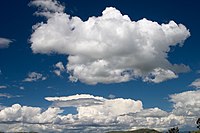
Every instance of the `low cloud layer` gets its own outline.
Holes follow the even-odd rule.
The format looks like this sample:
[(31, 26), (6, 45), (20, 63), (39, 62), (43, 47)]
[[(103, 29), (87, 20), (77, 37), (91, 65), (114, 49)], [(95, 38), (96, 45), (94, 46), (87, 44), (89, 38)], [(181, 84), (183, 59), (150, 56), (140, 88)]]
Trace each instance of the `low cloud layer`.
[(51, 53), (63, 54), (68, 56), (67, 71), (70, 75), (69, 78), (72, 82), (78, 80), (84, 83), (90, 84), (105, 83), (114, 83), (125, 82), (139, 78), (146, 82), (152, 82), (157, 83), (178, 77), (178, 73), (190, 71), (188, 66), (181, 64), (171, 64), (167, 58), (170, 47), (177, 46), (183, 46), (184, 41), (190, 36), (190, 32), (184, 25), (175, 23), (173, 20), (166, 24), (160, 24), (151, 20), (143, 19), (137, 21), (129, 19), (128, 15), (123, 15), (120, 11), (113, 7), (108, 7), (103, 11), (101, 16), (94, 16), (90, 17), (85, 21), (81, 20), (81, 18), (64, 13), (64, 6), (60, 5), (59, 2), (51, 0), (47, 1), (43, 0), (33, 1), (29, 4), (39, 8), (36, 14), (47, 18), (47, 21), (39, 23), (33, 26), (33, 32), (30, 38), (31, 46), (34, 53), (50, 54)]
[[(200, 91), (198, 90), (194, 91), (189, 91), (177, 94), (170, 95), (170, 100), (173, 104), (173, 109), (171, 112), (167, 112), (158, 108), (151, 108), (143, 109), (142, 102), (138, 100), (118, 98), (108, 99), (101, 97), (86, 94), (82, 94), (63, 97), (46, 97), (45, 99), (53, 103), (51, 106), (45, 110), (38, 107), (31, 107), (15, 104), (10, 107), (4, 107), (0, 112), (0, 130), (12, 132), (13, 131), (25, 131), (48, 132), (59, 132), (74, 133), (83, 132), (87, 133), (94, 132), (101, 133), (106, 131), (117, 130), (131, 130), (141, 128), (152, 128), (163, 131), (172, 127), (177, 126), (182, 127), (186, 126), (195, 127), (195, 122), (199, 115), (200, 109), (200, 97), (199, 99)], [(65, 107), (75, 107), (77, 112), (76, 114), (65, 114), (64, 111)]]
[(1, 38), (0, 36), (0, 49), (7, 48), (9, 47), (9, 44), (13, 42), (12, 40), (5, 38)]

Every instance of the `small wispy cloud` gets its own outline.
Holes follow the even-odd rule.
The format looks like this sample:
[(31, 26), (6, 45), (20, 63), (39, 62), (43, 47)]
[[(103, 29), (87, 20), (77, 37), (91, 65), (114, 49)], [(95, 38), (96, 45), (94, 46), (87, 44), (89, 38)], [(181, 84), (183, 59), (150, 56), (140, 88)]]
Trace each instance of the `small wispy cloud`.
[(43, 75), (43, 74), (35, 72), (31, 72), (29, 73), (28, 73), (27, 77), (22, 81), (27, 82), (31, 82), (41, 80), (45, 80), (48, 78), (44, 76)]
[(0, 36), (0, 49), (7, 48), (9, 47), (9, 44), (13, 42), (13, 41), (7, 38), (1, 38)]
[(5, 93), (0, 93), (0, 98), (9, 98), (7, 99), (17, 97), (23, 97), (20, 95), (13, 95)]
[(55, 75), (56, 74), (57, 76), (61, 76), (61, 74), (66, 70), (62, 62), (59, 62), (54, 65), (55, 70), (53, 71)]
[(200, 88), (200, 78), (197, 79), (190, 84), (190, 86), (194, 87), (198, 89)]
[(0, 89), (4, 89), (8, 87), (3, 85), (1, 87), (0, 85)]
[[(69, 75), (69, 80), (73, 82), (79, 81), (88, 84), (94, 85), (100, 83), (108, 84), (126, 82), (136, 79), (141, 79), (145, 82), (159, 83), (168, 80), (178, 78), (178, 74), (190, 71), (190, 67), (183, 64), (175, 64), (170, 62), (167, 57), (171, 47), (178, 46), (182, 46), (184, 41), (190, 36), (190, 32), (184, 25), (171, 21), (168, 23), (159, 24), (158, 22), (152, 21), (145, 18), (137, 21), (132, 20), (128, 15), (123, 14), (117, 9), (113, 7), (107, 7), (100, 16), (91, 16), (85, 21), (77, 16), (72, 16), (64, 12), (64, 5), (59, 4), (59, 2), (54, 0), (40, 0), (36, 1), (32, 1), (29, 5), (39, 7), (35, 14), (37, 15), (46, 17), (47, 21), (33, 26), (33, 32), (30, 38), (31, 48), (34, 53), (48, 54), (53, 53), (67, 55), (67, 60), (66, 71)], [(57, 69), (53, 72), (60, 77), (62, 70)]]
[(25, 88), (22, 86), (19, 87), (20, 90), (24, 90)]
[(111, 99), (112, 99), (116, 97), (115, 95), (111, 94), (107, 97)]

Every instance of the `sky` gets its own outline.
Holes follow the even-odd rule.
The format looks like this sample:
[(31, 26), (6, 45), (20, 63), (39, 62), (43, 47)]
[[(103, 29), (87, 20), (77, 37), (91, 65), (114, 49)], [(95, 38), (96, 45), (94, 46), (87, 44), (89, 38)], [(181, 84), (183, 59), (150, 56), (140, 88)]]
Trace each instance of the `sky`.
[(136, 1), (112, 0), (101, 0), (96, 1), (88, 0), (83, 1), (73, 0), (38, 0), (8, 1), (0, 1), (0, 80), (0, 131), (26, 131), (49, 132), (102, 132), (114, 130), (130, 130), (142, 128), (151, 128), (164, 131), (172, 127), (178, 126), (182, 130), (195, 130), (196, 127), (195, 122), (200, 115), (200, 66), (199, 53), (200, 45), (199, 36), (199, 29), (200, 17), (198, 13), (200, 9), (198, 1), (184, 1), (178, 0), (160, 1), (156, 0), (152, 2), (146, 0)]

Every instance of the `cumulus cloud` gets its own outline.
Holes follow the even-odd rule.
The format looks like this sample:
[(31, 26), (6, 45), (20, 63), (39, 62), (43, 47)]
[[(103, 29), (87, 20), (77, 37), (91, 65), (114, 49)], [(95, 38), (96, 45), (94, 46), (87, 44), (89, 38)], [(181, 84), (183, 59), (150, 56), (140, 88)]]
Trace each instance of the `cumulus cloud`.
[(174, 108), (172, 112), (176, 115), (181, 115), (185, 117), (186, 121), (187, 124), (191, 126), (195, 126), (194, 123), (196, 120), (200, 115), (200, 90), (195, 90), (197, 91), (188, 91), (177, 94), (174, 94), (170, 96), (171, 100), (169, 101), (173, 102), (173, 106)]
[(34, 72), (30, 72), (29, 74), (28, 72), (27, 78), (26, 78), (22, 81), (27, 82), (31, 82), (41, 80), (46, 80), (47, 78), (48, 77), (44, 77), (41, 73)]
[(200, 106), (200, 99), (199, 94), (200, 96), (200, 90), (195, 90), (197, 91), (187, 91), (182, 93), (176, 94), (171, 95), (171, 100), (174, 104), (174, 113), (177, 114), (181, 115), (185, 115), (189, 116), (189, 115), (193, 116), (194, 115), (198, 115), (196, 116), (200, 115), (200, 110), (199, 112)]
[[(75, 123), (77, 122), (85, 128), (80, 130), (86, 131), (95, 131), (90, 128), (92, 124), (94, 126), (95, 130), (99, 129), (99, 132), (110, 130), (117, 130), (115, 129), (123, 130), (143, 128), (152, 128), (160, 130), (165, 130), (171, 127), (176, 126), (182, 126), (185, 121), (184, 117), (180, 115), (176, 115), (170, 112), (169, 113), (158, 108), (143, 109), (141, 101), (137, 101), (130, 99), (117, 98), (113, 99), (108, 99), (101, 97), (97, 97), (90, 95), (85, 94), (77, 95), (66, 97), (49, 97), (44, 99), (51, 101), (55, 103), (61, 107), (67, 107), (72, 106), (77, 107), (77, 113), (74, 118), (76, 118)], [(99, 100), (98, 104), (94, 102), (97, 100)], [(76, 102), (80, 103), (78, 106)], [(83, 100), (87, 98), (87, 101)]]
[(1, 38), (0, 36), (0, 49), (4, 48), (8, 48), (10, 43), (14, 42), (13, 41), (9, 39), (5, 38)]
[[(37, 23), (33, 28), (33, 32), (30, 38), (31, 46), (33, 52), (36, 53), (48, 54), (52, 53), (63, 54), (68, 56), (67, 72), (70, 74), (69, 80), (74, 81), (80, 80), (80, 81), (88, 84), (107, 83), (116, 83), (129, 81), (137, 78), (141, 78), (145, 81), (158, 83), (160, 82), (178, 77), (178, 73), (190, 71), (188, 66), (181, 64), (171, 64), (167, 58), (170, 47), (180, 45), (178, 46), (183, 46), (184, 41), (190, 36), (190, 32), (184, 25), (175, 23), (173, 20), (166, 24), (160, 24), (151, 20), (143, 19), (137, 21), (129, 19), (128, 15), (123, 15), (120, 11), (113, 7), (108, 7), (103, 11), (101, 16), (94, 16), (90, 17), (85, 21), (81, 20), (81, 18), (64, 13), (64, 7), (56, 1), (48, 1), (49, 4), (43, 4), (48, 2), (40, 0), (39, 2), (31, 1), (31, 5), (39, 7), (39, 12), (35, 12), (48, 17), (47, 18), (47, 22)], [(52, 14), (47, 16), (45, 15), (45, 13)]]
[(61, 72), (62, 73), (66, 70), (62, 62), (59, 62), (54, 65), (55, 70), (53, 71), (57, 76), (61, 76)]
[[(45, 110), (38, 107), (31, 107), (15, 104), (10, 107), (3, 108), (0, 112), (0, 131), (25, 131), (48, 132), (65, 132), (74, 133), (83, 132), (87, 133), (94, 132), (101, 133), (106, 131), (115, 130), (129, 130), (141, 128), (152, 128), (160, 130), (165, 130), (171, 127), (177, 126), (181, 127), (187, 125), (194, 124), (194, 120), (188, 119), (199, 115), (199, 105), (200, 101), (198, 97), (199, 91), (189, 91), (185, 92), (171, 95), (170, 98), (173, 103), (174, 108), (171, 112), (167, 112), (162, 110), (158, 108), (151, 108), (143, 109), (141, 100), (136, 101), (132, 99), (115, 98), (111, 99), (107, 99), (102, 97), (85, 94), (74, 95), (70, 96), (62, 97), (46, 97), (45, 99), (51, 102), (61, 103), (66, 102), (66, 103), (59, 106), (51, 106)], [(62, 107), (69, 107), (72, 106), (77, 109), (77, 114), (64, 114)], [(187, 97), (193, 97), (190, 99)]]
[(196, 88), (200, 88), (200, 78), (197, 79), (190, 84), (190, 86), (192, 86)]
[[(9, 132), (24, 131), (38, 131), (42, 132), (43, 130), (46, 132), (48, 132), (48, 124), (52, 124), (57, 122), (58, 120), (59, 122), (59, 115), (57, 115), (63, 111), (58, 108), (49, 108), (43, 112), (42, 109), (38, 107), (34, 107), (22, 106), (18, 104), (15, 104), (10, 107), (7, 107), (0, 111), (0, 130), (3, 131)], [(52, 126), (51, 131), (55, 131)], [(23, 122), (23, 126), (22, 124)]]

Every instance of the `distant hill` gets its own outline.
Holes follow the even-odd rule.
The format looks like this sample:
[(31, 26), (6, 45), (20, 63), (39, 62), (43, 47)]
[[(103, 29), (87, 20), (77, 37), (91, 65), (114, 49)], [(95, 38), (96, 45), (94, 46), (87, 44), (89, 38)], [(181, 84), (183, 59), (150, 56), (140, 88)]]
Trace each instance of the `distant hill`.
[(128, 131), (116, 131), (106, 132), (109, 133), (162, 133), (153, 129), (138, 129), (140, 130)]
[(193, 131), (190, 133), (200, 133), (200, 131)]
[[(140, 130), (128, 131), (111, 131), (106, 133), (162, 133), (153, 129), (138, 129)], [(200, 131), (180, 131), (180, 133), (200, 133)]]

